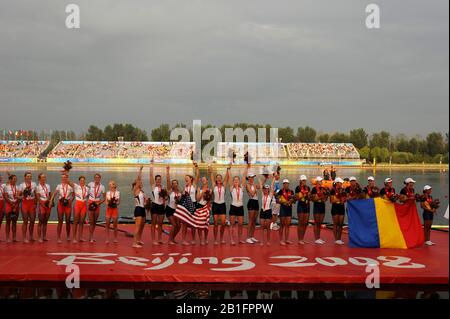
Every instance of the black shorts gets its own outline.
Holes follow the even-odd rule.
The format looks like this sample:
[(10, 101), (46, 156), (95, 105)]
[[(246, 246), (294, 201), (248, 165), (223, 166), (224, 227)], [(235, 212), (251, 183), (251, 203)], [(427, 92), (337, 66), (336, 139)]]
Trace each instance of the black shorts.
[(433, 212), (428, 211), (424, 210), (422, 215), (423, 217), (424, 222), (425, 220), (429, 221), (433, 221), (434, 216)]
[(255, 199), (249, 199), (247, 205), (247, 209), (249, 210), (253, 210), (258, 211), (259, 209), (259, 201)]
[(154, 202), (153, 201), (151, 208), (151, 214), (165, 215), (165, 209), (164, 205), (157, 204)]
[(224, 203), (217, 203), (213, 202), (212, 207), (212, 214), (215, 215), (226, 215), (226, 204)]
[(230, 206), (230, 213), (229, 211), (230, 216), (236, 216), (243, 217), (244, 215), (244, 207), (242, 206), (238, 207), (231, 205)]
[(309, 214), (310, 212), (310, 205), (309, 203), (307, 204), (300, 202), (298, 202), (297, 205), (297, 214)]
[(260, 219), (272, 219), (272, 211), (271, 209), (263, 211), (261, 208), (260, 213)]
[(134, 212), (134, 217), (144, 217), (145, 219), (146, 215), (146, 212), (144, 207), (136, 206)]
[(292, 206), (281, 205), (280, 210), (280, 215), (279, 213), (280, 218), (283, 217), (292, 217)]
[(195, 207), (197, 208), (195, 209), (202, 208), (206, 205), (203, 205), (197, 202)]
[(165, 209), (165, 214), (167, 218), (168, 218), (174, 215), (175, 211), (176, 210), (167, 205)]
[(336, 216), (336, 215), (340, 216), (344, 216), (345, 214), (345, 206), (342, 204), (332, 204), (331, 213), (332, 216)]
[(325, 214), (325, 208), (326, 206), (324, 202), (314, 202), (313, 207), (313, 214)]

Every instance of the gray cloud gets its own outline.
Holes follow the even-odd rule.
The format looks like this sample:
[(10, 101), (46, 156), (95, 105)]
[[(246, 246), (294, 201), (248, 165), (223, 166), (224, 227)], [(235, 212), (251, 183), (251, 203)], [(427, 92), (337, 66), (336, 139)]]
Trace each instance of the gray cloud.
[(66, 129), (83, 130), (90, 124), (103, 125), (114, 122), (130, 122), (147, 130), (162, 123), (191, 122), (196, 119), (215, 124), (240, 122), (269, 123), (275, 126), (314, 126), (319, 130), (330, 131), (364, 127), (369, 131), (386, 129), (395, 133), (424, 134), (432, 130), (448, 131), (448, 34), (448, 2), (441, 0), (425, 1), (375, 0), (381, 7), (381, 30), (367, 30), (364, 25), (366, 1), (233, 0), (151, 1), (73, 1), (81, 6), (81, 30), (65, 29), (64, 3), (56, 0), (28, 1), (0, 0), (0, 128)]

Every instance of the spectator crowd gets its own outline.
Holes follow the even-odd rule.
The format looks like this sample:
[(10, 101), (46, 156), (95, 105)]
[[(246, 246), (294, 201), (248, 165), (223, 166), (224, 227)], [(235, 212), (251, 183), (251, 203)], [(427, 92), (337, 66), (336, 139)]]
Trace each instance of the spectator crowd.
[(359, 153), (353, 144), (349, 143), (290, 143), (286, 145), (290, 158), (338, 158), (359, 159), (360, 157)]
[(156, 159), (179, 158), (189, 158), (195, 144), (191, 143), (135, 142), (75, 142), (71, 143), (63, 142), (57, 145), (48, 155), (49, 158), (152, 158)]
[(36, 158), (40, 156), (45, 150), (49, 145), (49, 141), (0, 141), (0, 158)]
[[(130, 158), (135, 159), (143, 158), (166, 159), (189, 159), (194, 149), (194, 143), (173, 142), (102, 142), (98, 141), (92, 142), (82, 141), (84, 142), (61, 142), (48, 154), (48, 158)], [(268, 159), (272, 158), (287, 159), (314, 158), (359, 159), (360, 155), (354, 145), (349, 143), (249, 143), (218, 143), (217, 158), (230, 158), (234, 156), (234, 160), (243, 160), (244, 155), (247, 151), (252, 159)], [(0, 141), (0, 158), (37, 158), (49, 147), (49, 141)]]

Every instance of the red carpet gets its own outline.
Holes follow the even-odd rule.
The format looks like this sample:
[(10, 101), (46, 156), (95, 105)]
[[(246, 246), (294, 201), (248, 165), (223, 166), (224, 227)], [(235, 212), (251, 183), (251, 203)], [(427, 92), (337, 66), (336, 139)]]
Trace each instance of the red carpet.
[[(150, 239), (150, 226), (146, 226), (144, 240), (146, 244), (142, 249), (131, 248), (132, 238), (125, 237), (121, 232), (118, 244), (104, 244), (104, 229), (99, 227), (96, 231), (97, 244), (86, 243), (74, 244), (68, 243), (58, 244), (55, 239), (56, 225), (49, 225), (49, 242), (43, 244), (36, 242), (29, 244), (0, 242), (0, 286), (7, 283), (27, 281), (63, 284), (67, 275), (65, 265), (73, 263), (80, 266), (81, 283), (120, 283), (124, 284), (157, 282), (166, 283), (267, 284), (342, 285), (364, 285), (366, 276), (365, 265), (371, 261), (380, 263), (381, 284), (402, 285), (448, 285), (449, 263), (448, 232), (432, 231), (432, 239), (437, 245), (407, 250), (395, 249), (358, 249), (334, 245), (331, 230), (323, 229), (323, 239), (328, 242), (322, 246), (313, 244), (312, 226), (308, 228), (306, 239), (311, 242), (306, 245), (297, 245), (279, 246), (277, 233), (272, 231), (272, 246), (266, 246), (243, 244), (235, 246), (225, 245), (214, 246), (210, 241), (209, 246), (172, 246), (166, 245), (152, 246)], [(296, 228), (291, 228), (291, 239), (296, 243)], [(120, 228), (132, 231), (133, 225), (121, 225)], [(260, 235), (257, 229), (256, 238)], [(343, 239), (348, 243), (345, 234)]]

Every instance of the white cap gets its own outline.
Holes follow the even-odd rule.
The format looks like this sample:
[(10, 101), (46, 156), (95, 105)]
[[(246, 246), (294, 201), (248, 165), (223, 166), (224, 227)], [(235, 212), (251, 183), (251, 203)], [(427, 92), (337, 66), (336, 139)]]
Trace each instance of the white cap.
[(282, 183), (284, 184), (285, 183), (289, 183), (289, 180), (287, 179), (283, 179)]
[(425, 191), (432, 189), (433, 188), (429, 185), (425, 185), (423, 189)]
[(307, 180), (307, 179), (306, 175), (301, 175), (299, 179), (300, 181)]
[(404, 183), (406, 184), (411, 183), (415, 183), (416, 181), (409, 177), (405, 179)]
[(357, 180), (356, 177), (352, 176), (349, 178), (349, 181), (356, 181)]
[(253, 173), (248, 173), (247, 176), (247, 177), (251, 178), (249, 177), (254, 177), (257, 175)]
[(263, 186), (263, 189), (270, 189), (270, 186), (266, 184), (266, 185)]
[(375, 178), (372, 176), (370, 176), (366, 179), (369, 181), (375, 181)]
[(342, 178), (338, 177), (335, 179), (335, 183), (344, 183), (344, 180)]
[(393, 182), (391, 181), (393, 180), (389, 177), (385, 179), (384, 182), (385, 183)]
[(321, 176), (317, 176), (316, 179), (317, 182), (319, 182), (323, 181), (323, 178)]

